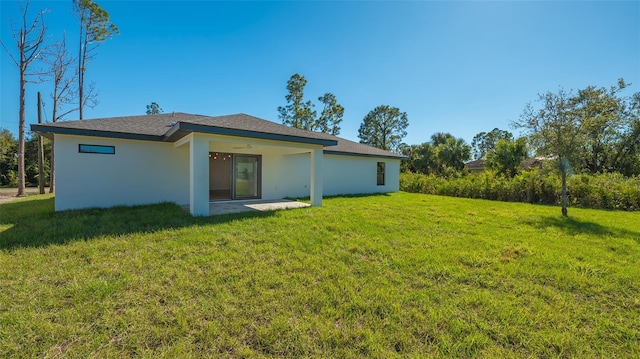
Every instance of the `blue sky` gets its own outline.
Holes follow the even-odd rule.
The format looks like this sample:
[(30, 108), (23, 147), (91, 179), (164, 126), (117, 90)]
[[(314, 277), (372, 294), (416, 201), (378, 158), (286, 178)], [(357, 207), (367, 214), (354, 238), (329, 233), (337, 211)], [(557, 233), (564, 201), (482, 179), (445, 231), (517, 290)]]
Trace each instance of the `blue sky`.
[[(591, 85), (611, 87), (621, 77), (633, 84), (624, 94), (640, 91), (640, 1), (488, 2), (323, 2), (98, 1), (122, 32), (101, 45), (96, 58), (88, 67), (86, 79), (94, 82), (99, 92), (99, 106), (85, 111), (85, 118), (143, 114), (150, 101), (158, 102), (165, 112), (175, 111), (211, 115), (245, 113), (278, 122), (276, 107), (285, 104), (286, 82), (293, 73), (301, 73), (308, 81), (304, 96), (318, 105), (317, 97), (331, 91), (345, 108), (341, 137), (357, 141), (357, 129), (367, 113), (380, 104), (395, 106), (407, 113), (410, 124), (405, 142), (411, 144), (424, 143), (434, 132), (448, 132), (469, 142), (476, 133), (494, 128), (510, 129), (509, 123), (518, 118), (526, 104), (536, 99), (539, 92), (555, 91), (560, 87), (578, 89)], [(18, 133), (18, 71), (3, 51), (1, 55), (0, 126)], [(47, 8), (46, 20), (51, 40), (60, 37), (65, 30), (74, 53), (78, 26), (69, 1), (32, 1), (31, 10)], [(9, 19), (19, 20), (17, 1), (0, 0), (1, 39), (13, 49)], [(28, 86), (27, 123), (37, 122), (35, 91), (42, 91), (49, 120), (51, 84)]]

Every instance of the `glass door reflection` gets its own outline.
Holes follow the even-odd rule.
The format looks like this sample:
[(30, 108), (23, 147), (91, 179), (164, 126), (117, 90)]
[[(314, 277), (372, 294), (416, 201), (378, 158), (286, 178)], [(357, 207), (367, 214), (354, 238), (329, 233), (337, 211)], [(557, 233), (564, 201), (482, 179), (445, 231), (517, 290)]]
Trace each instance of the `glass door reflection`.
[(235, 155), (233, 167), (234, 198), (238, 199), (247, 198), (260, 198), (261, 196), (260, 190), (261, 186), (260, 180), (261, 160), (260, 156), (254, 155)]

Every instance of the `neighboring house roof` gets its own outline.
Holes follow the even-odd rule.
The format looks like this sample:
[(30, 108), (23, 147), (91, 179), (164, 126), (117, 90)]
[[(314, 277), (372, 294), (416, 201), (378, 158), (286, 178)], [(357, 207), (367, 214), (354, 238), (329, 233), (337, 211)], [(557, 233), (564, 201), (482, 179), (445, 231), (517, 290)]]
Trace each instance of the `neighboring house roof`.
[(86, 120), (66, 121), (42, 124), (31, 124), (31, 130), (48, 137), (52, 134), (62, 134), (158, 141), (175, 142), (189, 133), (197, 132), (266, 139), (324, 145), (326, 153), (395, 158), (401, 159), (406, 157), (397, 154), (323, 133), (304, 130), (287, 126), (244, 114), (239, 114), (214, 117), (176, 112), (172, 113), (152, 115), (128, 116)]
[(544, 162), (557, 159), (557, 156), (537, 156), (535, 157), (531, 157), (525, 160), (521, 163), (520, 167), (524, 169), (529, 170), (536, 168), (542, 168), (542, 166)]
[[(536, 168), (541, 168), (543, 162), (556, 159), (556, 156), (544, 157), (539, 156), (537, 157), (531, 157), (523, 161), (520, 165), (520, 167), (526, 170), (530, 170)], [(469, 171), (480, 171), (485, 170), (486, 166), (486, 160), (481, 159), (470, 161), (465, 163)]]
[(477, 159), (477, 160), (470, 161), (465, 163), (466, 167), (471, 171), (478, 171), (483, 170), (486, 168), (486, 164), (485, 160), (481, 159)]

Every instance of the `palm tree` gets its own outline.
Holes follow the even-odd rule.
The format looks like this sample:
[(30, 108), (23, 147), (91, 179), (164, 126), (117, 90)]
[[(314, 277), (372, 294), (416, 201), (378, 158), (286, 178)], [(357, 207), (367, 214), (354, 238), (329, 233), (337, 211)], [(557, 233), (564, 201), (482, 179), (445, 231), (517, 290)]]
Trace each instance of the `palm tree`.
[[(450, 167), (459, 171), (464, 168), (464, 162), (470, 158), (471, 154), (471, 148), (466, 144), (464, 140), (459, 138), (457, 139), (450, 135), (452, 137), (448, 137), (437, 147), (437, 156), (442, 167)], [(435, 136), (440, 134), (432, 135), (432, 141)]]

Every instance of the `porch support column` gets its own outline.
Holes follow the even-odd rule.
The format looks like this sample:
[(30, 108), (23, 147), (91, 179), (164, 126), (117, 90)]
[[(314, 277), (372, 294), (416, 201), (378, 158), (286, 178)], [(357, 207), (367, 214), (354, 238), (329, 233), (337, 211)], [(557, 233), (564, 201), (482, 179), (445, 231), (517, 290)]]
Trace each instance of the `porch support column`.
[(310, 165), (311, 163), (310, 186), (310, 196), (311, 206), (322, 206), (323, 190), (323, 174), (322, 170), (323, 158), (323, 148), (319, 147), (314, 149), (311, 153), (311, 158)]
[(209, 216), (209, 160), (208, 156), (209, 150), (209, 142), (202, 134), (192, 133), (189, 145), (190, 147), (190, 211), (193, 216)]

